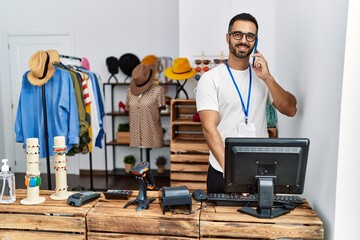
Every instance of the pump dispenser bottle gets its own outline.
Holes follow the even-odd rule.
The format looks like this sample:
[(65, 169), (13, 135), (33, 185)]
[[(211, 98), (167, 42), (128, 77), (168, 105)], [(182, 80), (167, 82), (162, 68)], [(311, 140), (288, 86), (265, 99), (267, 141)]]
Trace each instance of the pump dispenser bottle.
[(16, 200), (15, 189), (15, 175), (9, 170), (9, 166), (7, 164), (8, 159), (3, 159), (2, 162), (3, 164), (1, 168), (0, 177), (0, 204), (5, 204), (12, 203)]

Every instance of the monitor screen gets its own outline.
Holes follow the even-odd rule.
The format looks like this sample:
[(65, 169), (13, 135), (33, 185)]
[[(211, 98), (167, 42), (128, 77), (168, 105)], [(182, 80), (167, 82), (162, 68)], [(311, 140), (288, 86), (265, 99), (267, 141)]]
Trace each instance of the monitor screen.
[(225, 181), (224, 186), (225, 192), (232, 193), (251, 193), (258, 194), (260, 208), (265, 207), (272, 207), (272, 198), (273, 194), (303, 194), (309, 145), (309, 139), (303, 138), (226, 138), (225, 143)]

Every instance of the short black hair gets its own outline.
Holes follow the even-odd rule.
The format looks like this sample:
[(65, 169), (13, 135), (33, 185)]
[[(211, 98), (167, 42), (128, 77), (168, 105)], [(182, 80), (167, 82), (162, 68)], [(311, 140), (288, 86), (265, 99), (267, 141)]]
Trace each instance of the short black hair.
[(256, 30), (257, 28), (256, 35), (258, 32), (258, 24), (256, 19), (251, 14), (247, 13), (241, 13), (236, 15), (230, 20), (228, 28), (228, 33), (231, 32), (234, 22), (240, 20), (244, 21), (248, 21), (253, 22), (256, 26)]

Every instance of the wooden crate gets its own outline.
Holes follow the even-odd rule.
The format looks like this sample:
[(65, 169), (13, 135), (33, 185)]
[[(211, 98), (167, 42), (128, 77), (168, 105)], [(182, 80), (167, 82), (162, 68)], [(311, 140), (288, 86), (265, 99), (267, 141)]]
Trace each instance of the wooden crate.
[(238, 207), (221, 206), (217, 206), (213, 208), (207, 208), (201, 212), (200, 219), (200, 239), (205, 239), (209, 238), (214, 239), (324, 239), (324, 230), (322, 221), (311, 207), (305, 200), (304, 204), (299, 206), (288, 214), (272, 219), (266, 219), (258, 218), (245, 214), (237, 212)]
[(170, 159), (170, 186), (187, 186), (190, 190), (201, 189), (206, 190), (206, 181), (208, 165), (209, 150), (204, 137), (202, 130), (201, 122), (197, 122), (193, 121), (193, 116), (196, 112), (196, 104), (195, 100), (173, 99), (171, 102), (170, 129), (170, 153), (171, 151)]
[(82, 240), (86, 239), (86, 214), (96, 202), (96, 200), (79, 207), (73, 207), (68, 205), (65, 200), (51, 200), (50, 195), (54, 193), (54, 191), (40, 190), (40, 196), (47, 198), (44, 203), (36, 205), (21, 205), (19, 201), (27, 197), (27, 193), (25, 189), (16, 189), (16, 195), (17, 199), (15, 203), (11, 204), (0, 204), (0, 239), (15, 240), (23, 240), (34, 239), (38, 240), (59, 239), (67, 239)]
[(201, 122), (197, 122), (193, 120), (193, 116), (196, 112), (196, 103), (194, 99), (189, 100), (181, 99), (172, 99), (171, 102), (170, 125), (171, 125), (170, 137), (171, 141), (179, 141), (177, 142), (185, 141), (183, 142), (189, 141), (194, 142), (198, 141), (203, 142), (205, 141), (202, 131)]
[(171, 175), (170, 176), (170, 186), (187, 186), (190, 190), (201, 189), (206, 189), (206, 182), (208, 166), (208, 162), (209, 154), (187, 154), (171, 154), (170, 159), (171, 163), (170, 168)]
[(130, 140), (130, 132), (117, 132), (116, 135), (116, 142), (122, 144), (129, 144)]
[[(163, 213), (159, 203), (158, 191), (147, 191), (147, 197), (154, 197), (155, 199), (146, 210), (136, 211), (137, 204), (130, 205), (126, 208), (122, 208), (129, 201), (137, 197), (137, 192), (136, 190), (128, 200), (107, 200), (102, 196), (96, 205), (88, 213), (87, 218), (88, 240), (130, 239), (182, 239), (186, 240), (193, 239), (198, 239), (199, 235), (199, 211), (192, 214), (173, 214), (169, 211)], [(193, 201), (193, 209), (198, 208), (199, 204)]]

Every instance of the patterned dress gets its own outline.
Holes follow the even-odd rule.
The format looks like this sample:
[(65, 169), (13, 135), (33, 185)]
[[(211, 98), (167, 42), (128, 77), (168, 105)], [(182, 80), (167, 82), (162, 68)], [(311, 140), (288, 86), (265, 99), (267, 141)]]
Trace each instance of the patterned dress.
[(164, 145), (163, 138), (163, 133), (160, 114), (160, 110), (165, 107), (165, 98), (164, 89), (160, 86), (156, 86), (152, 85), (147, 91), (142, 94), (138, 95), (133, 95), (129, 87), (127, 94), (126, 103), (126, 107), (129, 111), (130, 137), (130, 147), (156, 148), (160, 148)]

